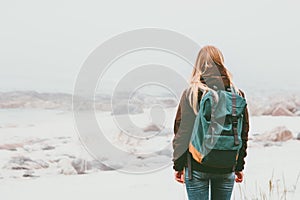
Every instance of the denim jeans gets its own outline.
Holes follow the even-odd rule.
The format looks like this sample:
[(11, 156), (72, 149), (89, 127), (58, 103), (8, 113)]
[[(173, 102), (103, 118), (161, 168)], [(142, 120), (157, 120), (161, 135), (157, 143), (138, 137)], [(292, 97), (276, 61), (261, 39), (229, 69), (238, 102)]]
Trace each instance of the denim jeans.
[(189, 200), (208, 200), (209, 198), (209, 192), (210, 194), (211, 200), (230, 200), (234, 184), (235, 175), (234, 172), (224, 174), (220, 174), (206, 173), (194, 170), (191, 172), (193, 172), (193, 176), (192, 180), (188, 180), (188, 170), (186, 167), (185, 172), (185, 180), (186, 188)]

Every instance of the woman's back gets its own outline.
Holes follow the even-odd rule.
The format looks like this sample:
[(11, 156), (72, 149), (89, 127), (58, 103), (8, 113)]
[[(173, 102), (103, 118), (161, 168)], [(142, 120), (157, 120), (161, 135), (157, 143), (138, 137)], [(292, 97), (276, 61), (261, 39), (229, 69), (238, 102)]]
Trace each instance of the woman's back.
[[(196, 116), (198, 113), (198, 109), (199, 103), (203, 95), (203, 91), (216, 90), (226, 90), (232, 87), (244, 97), (244, 93), (241, 91), (234, 85), (230, 74), (224, 65), (223, 56), (219, 50), (212, 46), (206, 46), (201, 49), (198, 55), (195, 66), (193, 70), (189, 88), (185, 89), (182, 94), (175, 119), (174, 128), (175, 135), (173, 141), (173, 159), (174, 165), (173, 167), (176, 172), (176, 180), (181, 181), (183, 172), (186, 172), (185, 180), (188, 193), (190, 199), (198, 199), (194, 196), (204, 195), (198, 192), (194, 193), (194, 189), (201, 186), (201, 181), (205, 176), (208, 181), (210, 177), (216, 180), (212, 186), (212, 191), (218, 183), (224, 183), (220, 180), (225, 180), (224, 176), (228, 182), (220, 185), (229, 188), (227, 195), (221, 194), (228, 197), (223, 199), (230, 199), (231, 194), (234, 181), (234, 172), (237, 176), (236, 181), (242, 181), (242, 172), (245, 163), (244, 159), (247, 154), (246, 152), (249, 126), (248, 113), (247, 108), (245, 108), (243, 120), (242, 141), (242, 146), (238, 155), (237, 164), (235, 170), (231, 168), (209, 167), (198, 162), (193, 158), (188, 150)], [(206, 196), (208, 189), (206, 181), (202, 185), (205, 186), (204, 194)], [(219, 198), (220, 192), (214, 192)]]

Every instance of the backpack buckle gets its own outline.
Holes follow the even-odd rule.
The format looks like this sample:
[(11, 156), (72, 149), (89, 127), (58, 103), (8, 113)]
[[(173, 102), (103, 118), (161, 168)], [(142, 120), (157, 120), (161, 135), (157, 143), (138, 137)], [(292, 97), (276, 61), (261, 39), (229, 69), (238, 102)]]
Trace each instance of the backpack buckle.
[(232, 122), (233, 126), (237, 126), (238, 124), (238, 117), (236, 116), (232, 116)]

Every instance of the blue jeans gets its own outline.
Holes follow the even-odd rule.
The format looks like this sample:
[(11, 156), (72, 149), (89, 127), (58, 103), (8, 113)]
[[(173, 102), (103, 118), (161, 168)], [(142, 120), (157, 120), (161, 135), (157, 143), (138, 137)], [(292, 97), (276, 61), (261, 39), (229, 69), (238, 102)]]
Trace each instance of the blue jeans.
[(206, 173), (194, 170), (191, 172), (193, 172), (193, 176), (192, 180), (188, 180), (188, 170), (186, 167), (185, 172), (185, 180), (186, 188), (189, 200), (208, 200), (209, 198), (209, 192), (210, 194), (211, 200), (230, 200), (234, 184), (235, 175), (234, 172), (223, 174), (218, 174)]

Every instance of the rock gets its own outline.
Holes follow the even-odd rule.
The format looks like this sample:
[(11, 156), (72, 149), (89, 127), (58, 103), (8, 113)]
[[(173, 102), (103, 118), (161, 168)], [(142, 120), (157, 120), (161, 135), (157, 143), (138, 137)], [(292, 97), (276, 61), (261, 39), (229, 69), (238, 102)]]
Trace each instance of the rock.
[(295, 139), (300, 140), (300, 131), (297, 135), (297, 138)]
[(142, 130), (145, 132), (151, 132), (149, 131), (153, 132), (157, 132), (161, 130), (162, 129), (155, 124), (151, 124), (149, 125)]
[(266, 141), (281, 142), (289, 140), (293, 138), (293, 136), (292, 132), (285, 127), (283, 126), (279, 126), (270, 131), (256, 137), (256, 141)]
[(0, 150), (3, 150), (16, 151), (18, 147), (19, 148), (23, 147), (23, 144), (22, 143), (16, 143), (12, 144), (4, 144), (0, 145)]
[(97, 160), (88, 161), (84, 159), (79, 158), (72, 160), (72, 165), (77, 172), (77, 174), (85, 174), (91, 171), (95, 171), (100, 170), (105, 171), (109, 170), (113, 170), (113, 169), (105, 165), (99, 161)]
[(77, 174), (85, 174), (87, 170), (87, 161), (83, 159), (78, 158), (74, 160), (73, 159), (72, 164), (73, 168), (76, 170)]
[(28, 170), (24, 172), (26, 173), (23, 174), (23, 177), (39, 177), (35, 175), (34, 176), (34, 171), (32, 170)]
[(165, 108), (170, 108), (175, 107), (179, 104), (178, 103), (175, 99), (163, 99), (165, 100), (161, 100), (161, 101)]
[(158, 155), (163, 155), (171, 158), (172, 156), (172, 150), (168, 148), (164, 148), (166, 149), (161, 150), (155, 153)]
[(49, 164), (46, 162), (40, 159), (34, 161), (37, 165), (38, 166), (34, 169), (47, 168), (49, 167)]
[(42, 150), (52, 150), (56, 148), (53, 146), (48, 146), (50, 145), (43, 147), (42, 146)]
[(295, 114), (286, 108), (280, 105), (278, 106), (273, 110), (272, 115), (273, 116), (295, 116)]
[(35, 176), (31, 174), (25, 174), (27, 173), (23, 174), (23, 177), (35, 177)]
[(49, 164), (44, 161), (39, 159), (40, 160), (35, 160), (35, 161), (27, 157), (21, 156), (17, 156), (19, 157), (13, 157), (6, 166), (4, 167), (8, 169), (19, 170), (26, 170), (37, 169), (48, 168), (49, 166)]
[(297, 106), (293, 100), (294, 99), (288, 98), (290, 99), (287, 99), (282, 102), (280, 102), (280, 105), (287, 109), (293, 113), (296, 111), (297, 111)]
[(26, 162), (32, 162), (32, 160), (28, 157), (22, 156), (18, 156), (16, 157), (12, 157), (12, 160), (11, 158), (10, 163), (15, 163), (21, 165), (22, 165)]
[(72, 167), (72, 163), (71, 160), (67, 158), (64, 158), (60, 160), (59, 161), (58, 163), (59, 173), (66, 175), (72, 175), (77, 174), (77, 172), (73, 166)]
[(42, 148), (41, 144), (39, 143), (35, 143), (33, 144), (25, 144), (23, 147), (24, 150), (28, 152), (40, 151)]
[(300, 110), (297, 110), (295, 113), (296, 116), (300, 116)]
[(51, 162), (57, 162), (57, 163), (61, 160), (67, 158), (68, 159), (72, 159), (72, 160), (76, 158), (76, 156), (68, 154), (63, 154), (59, 155), (51, 160)]
[(277, 146), (282, 146), (282, 144), (281, 143), (271, 142), (267, 142), (263, 144), (264, 147)]
[(91, 160), (93, 161), (89, 161), (87, 164), (87, 169), (90, 170), (95, 169), (103, 171), (107, 171), (114, 170), (114, 168), (108, 166), (97, 160)]
[(24, 166), (17, 165), (9, 167), (7, 167), (13, 170), (29, 170), (30, 168)]
[(266, 143), (262, 145), (265, 147), (273, 146), (273, 144), (269, 142)]
[(0, 104), (0, 108), (36, 108), (55, 109), (55, 108), (71, 110), (72, 95), (71, 94), (63, 93), (39, 93), (35, 91), (12, 91), (8, 92), (5, 92), (1, 93)]

